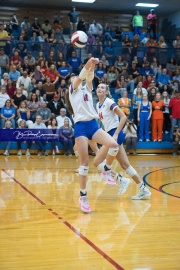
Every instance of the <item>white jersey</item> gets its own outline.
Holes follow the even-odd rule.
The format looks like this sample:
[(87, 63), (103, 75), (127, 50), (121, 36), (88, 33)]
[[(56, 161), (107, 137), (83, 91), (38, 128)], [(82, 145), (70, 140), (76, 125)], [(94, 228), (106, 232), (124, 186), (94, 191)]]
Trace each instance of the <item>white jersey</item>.
[(74, 112), (74, 119), (73, 117), (74, 123), (76, 123), (80, 121), (89, 121), (93, 119), (98, 119), (98, 115), (93, 105), (93, 102), (91, 90), (89, 89), (87, 85), (82, 86), (81, 84), (77, 89), (76, 87), (75, 91), (72, 83), (69, 88), (69, 99)]
[(106, 132), (110, 131), (110, 130), (118, 127), (119, 122), (119, 118), (117, 114), (115, 112), (114, 114), (114, 109), (119, 106), (111, 99), (110, 98), (106, 98), (102, 104), (101, 104), (98, 102), (96, 106), (97, 111), (100, 119), (101, 120), (103, 125)]

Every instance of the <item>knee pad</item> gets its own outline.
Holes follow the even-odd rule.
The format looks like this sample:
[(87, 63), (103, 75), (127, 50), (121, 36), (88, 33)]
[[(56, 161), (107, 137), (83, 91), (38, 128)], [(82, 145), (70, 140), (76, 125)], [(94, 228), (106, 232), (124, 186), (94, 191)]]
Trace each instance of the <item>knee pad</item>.
[(98, 170), (103, 171), (104, 171), (104, 167), (106, 164), (106, 160), (105, 160), (102, 162), (97, 166)]
[(89, 166), (80, 166), (79, 169), (79, 175), (87, 176), (89, 168)]
[(109, 148), (108, 153), (110, 156), (114, 156), (114, 158), (117, 154), (119, 150), (119, 147), (115, 147), (117, 148)]
[(135, 177), (133, 176), (137, 175), (137, 173), (135, 169), (134, 169), (131, 165), (125, 170), (127, 174), (131, 177)]

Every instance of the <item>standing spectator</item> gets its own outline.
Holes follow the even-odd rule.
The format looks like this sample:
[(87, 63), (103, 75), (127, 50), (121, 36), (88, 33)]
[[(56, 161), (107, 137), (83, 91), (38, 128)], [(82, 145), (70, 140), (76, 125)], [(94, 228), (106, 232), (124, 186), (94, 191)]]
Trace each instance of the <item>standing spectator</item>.
[[(50, 124), (48, 125), (48, 129), (51, 129), (53, 134), (57, 134), (58, 133), (57, 122), (55, 118), (54, 118), (50, 120)], [(58, 145), (57, 142), (58, 144), (58, 139), (53, 139), (51, 143), (52, 145), (52, 154), (54, 157), (55, 153), (59, 153)]]
[(167, 60), (167, 49), (168, 47), (163, 36), (160, 36), (158, 40), (158, 47), (159, 45), (158, 54), (158, 58), (159, 62), (162, 67), (162, 68), (166, 68)]
[(150, 32), (153, 31), (153, 36), (155, 40), (156, 38), (156, 28), (157, 16), (154, 12), (154, 9), (151, 9), (150, 12), (147, 17), (148, 25), (147, 27), (148, 33), (152, 33)]
[[(22, 143), (27, 143), (26, 156), (29, 157), (30, 155), (30, 148), (32, 144), (32, 143), (31, 141), (25, 142), (27, 141), (22, 142), (24, 141), (17, 141), (17, 147), (18, 151), (17, 154), (18, 156), (22, 156)], [(25, 120), (21, 120), (18, 127), (20, 129), (25, 129), (26, 127), (26, 122)]]
[(88, 53), (91, 53), (92, 52), (94, 47), (93, 46), (95, 43), (95, 37), (90, 30), (87, 41), (87, 47)]
[(103, 47), (101, 42), (100, 41), (98, 35), (95, 39), (95, 42), (93, 46), (92, 45), (93, 52), (92, 50), (93, 56), (93, 57), (97, 58), (101, 58), (102, 53), (103, 51)]
[(68, 17), (70, 25), (70, 38), (71, 36), (77, 29), (78, 20), (78, 16), (79, 16), (76, 10), (76, 8), (77, 7), (73, 6), (71, 11), (68, 13)]
[(139, 11), (137, 9), (136, 13), (137, 14), (133, 16), (133, 20), (132, 22), (134, 30), (134, 35), (139, 34), (137, 35), (141, 36), (143, 24), (143, 17), (141, 16)]
[(23, 84), (24, 85), (24, 89), (28, 91), (29, 91), (29, 86), (30, 88), (31, 81), (30, 77), (28, 77), (27, 71), (23, 71), (23, 75), (19, 77), (16, 84), (16, 88), (17, 88), (21, 87), (19, 86)]
[(5, 54), (4, 49), (5, 48), (0, 48), (0, 64), (1, 72), (1, 76), (5, 73), (3, 72), (8, 72), (9, 70), (9, 57)]
[(17, 109), (18, 109), (21, 102), (26, 100), (26, 96), (22, 94), (22, 90), (21, 88), (17, 88), (16, 91), (15, 96), (14, 94), (11, 100), (12, 105)]
[(65, 157), (66, 156), (72, 156), (73, 148), (73, 130), (71, 126), (70, 125), (69, 120), (70, 119), (66, 118), (64, 119), (64, 123), (62, 127), (60, 128), (59, 133), (61, 140), (61, 141), (64, 146)]
[[(5, 144), (5, 150), (4, 154), (5, 156), (9, 156), (9, 150), (10, 152), (12, 142), (10, 141), (6, 141)], [(12, 125), (10, 121), (6, 121), (4, 128), (5, 129), (11, 129), (12, 127)]]
[(43, 124), (48, 125), (48, 123), (51, 118), (51, 112), (49, 108), (47, 108), (47, 105), (45, 101), (43, 101), (41, 102), (41, 106), (37, 111), (36, 116), (41, 116), (42, 123), (45, 123)]
[(138, 104), (142, 102), (142, 89), (139, 87), (138, 86), (136, 94), (134, 95), (133, 96), (132, 102), (133, 106), (133, 114), (134, 122), (137, 127), (138, 124), (138, 118), (137, 120), (138, 114)]
[(51, 80), (50, 77), (46, 77), (46, 81), (43, 86), (43, 88), (46, 92), (46, 99), (47, 101), (51, 101), (53, 98), (55, 91), (55, 86), (52, 82), (51, 84)]
[(171, 124), (170, 120), (169, 107), (169, 103), (170, 101), (169, 96), (167, 91), (163, 91), (162, 95), (162, 99), (165, 104), (165, 108), (163, 112), (164, 116), (164, 120), (163, 131), (166, 133), (164, 134), (168, 134), (169, 133)]
[(0, 113), (1, 111), (1, 110), (4, 106), (6, 101), (10, 98), (8, 94), (7, 95), (6, 86), (1, 86), (0, 97)]
[(170, 138), (173, 139), (173, 135), (174, 127), (177, 126), (178, 126), (179, 130), (180, 128), (180, 88), (174, 90), (174, 95), (175, 96), (171, 97), (169, 105), (170, 116), (171, 120), (171, 129)]
[(68, 57), (67, 64), (69, 67), (70, 69), (71, 67), (71, 72), (76, 74), (77, 75), (79, 74), (80, 70), (82, 67), (82, 62), (80, 58), (78, 56), (77, 58), (77, 53), (74, 51), (73, 50), (72, 55), (69, 59)]
[(162, 141), (163, 124), (164, 120), (163, 112), (165, 108), (165, 104), (163, 100), (161, 100), (161, 95), (160, 93), (156, 93), (156, 95), (154, 101), (152, 101), (152, 139), (155, 143), (156, 141), (160, 142)]
[(124, 90), (122, 96), (118, 101), (118, 105), (125, 115), (128, 117), (130, 114), (131, 101), (128, 97), (128, 93), (127, 90)]
[(26, 16), (25, 15), (24, 20), (21, 24), (22, 31), (23, 29), (25, 33), (25, 37), (28, 41), (29, 40), (30, 32), (31, 25), (30, 24), (28, 21), (29, 19), (30, 18)]
[(15, 128), (15, 121), (16, 109), (13, 107), (12, 107), (10, 99), (7, 99), (4, 106), (1, 110), (1, 128), (4, 128), (7, 121), (11, 122), (12, 128)]
[(94, 23), (90, 24), (89, 28), (89, 32), (93, 32), (92, 33), (95, 37), (99, 34), (100, 33), (98, 32), (103, 30), (103, 28), (100, 24), (95, 21), (97, 20), (93, 20), (93, 22)]
[(59, 96), (56, 94), (54, 94), (53, 100), (49, 101), (47, 105), (47, 108), (49, 108), (51, 112), (51, 117), (55, 118), (56, 117), (59, 115), (59, 110), (60, 112), (61, 108), (64, 108), (64, 105), (60, 99), (59, 101)]
[(56, 67), (56, 59), (55, 54), (53, 50), (52, 49), (49, 53), (49, 54), (46, 61), (46, 68), (48, 68), (52, 65), (55, 65)]
[(36, 116), (37, 111), (40, 107), (40, 103), (41, 104), (38, 100), (37, 95), (34, 93), (33, 92), (29, 101), (27, 101), (27, 105), (30, 112), (30, 118), (34, 123)]
[(149, 102), (147, 94), (143, 94), (141, 103), (138, 104), (138, 113), (139, 131), (139, 140), (141, 143), (144, 139), (145, 137), (146, 142), (148, 142), (150, 141), (149, 136), (149, 132), (150, 120), (152, 112), (152, 106), (151, 102)]
[(10, 21), (12, 29), (13, 30), (17, 32), (18, 32), (19, 24), (18, 20), (16, 16), (16, 14), (13, 14), (11, 21)]
[(6, 40), (9, 40), (8, 33), (5, 29), (4, 31), (4, 25), (3, 21), (0, 21), (0, 47), (1, 47), (5, 48), (6, 44)]
[(138, 34), (136, 34), (133, 39), (132, 42), (132, 48), (133, 46), (132, 51), (132, 57), (137, 56), (138, 49), (140, 48), (141, 44), (140, 38)]
[(78, 23), (77, 26), (77, 30), (80, 31), (78, 30), (85, 32), (86, 34), (86, 24), (84, 19), (82, 18), (81, 18)]
[(178, 63), (180, 59), (180, 35), (177, 35), (175, 40), (173, 42), (173, 46), (175, 50), (175, 57)]
[(126, 151), (127, 155), (131, 154), (129, 153), (129, 149), (132, 148), (133, 152), (133, 155), (137, 155), (136, 151), (137, 139), (137, 127), (133, 122), (133, 120), (127, 120), (127, 122), (123, 130), (123, 131), (126, 135), (125, 137), (126, 147)]

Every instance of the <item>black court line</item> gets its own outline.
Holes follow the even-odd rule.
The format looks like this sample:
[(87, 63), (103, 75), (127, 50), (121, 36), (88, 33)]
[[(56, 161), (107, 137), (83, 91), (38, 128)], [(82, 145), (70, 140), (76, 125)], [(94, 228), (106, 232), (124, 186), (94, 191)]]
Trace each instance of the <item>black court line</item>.
[[(62, 220), (62, 223), (77, 235), (87, 244), (106, 260), (113, 266), (117, 269), (120, 270), (124, 270), (124, 268), (122, 267), (115, 261), (110, 257), (103, 251), (99, 248), (92, 242), (86, 237), (82, 234), (74, 227), (56, 212), (54, 211), (52, 211), (54, 210), (50, 208), (46, 210), (50, 211), (54, 216), (55, 216), (59, 219)], [(9, 174), (6, 170), (2, 169), (3, 172), (5, 173), (12, 179), (24, 190), (30, 195), (37, 201), (42, 205), (48, 205), (44, 202), (27, 188), (16, 179)]]
[(153, 186), (147, 182), (147, 176), (151, 174), (155, 173), (159, 171), (166, 170), (174, 168), (180, 168), (180, 166), (175, 166), (171, 167), (168, 167), (152, 171), (144, 175), (143, 178), (144, 183), (153, 189), (157, 191), (165, 194), (176, 198), (180, 198), (180, 197), (166, 192), (164, 190), (163, 192), (163, 187), (167, 185), (173, 184), (175, 183), (179, 183), (180, 181), (175, 182), (171, 182), (163, 185), (158, 188), (157, 188)]

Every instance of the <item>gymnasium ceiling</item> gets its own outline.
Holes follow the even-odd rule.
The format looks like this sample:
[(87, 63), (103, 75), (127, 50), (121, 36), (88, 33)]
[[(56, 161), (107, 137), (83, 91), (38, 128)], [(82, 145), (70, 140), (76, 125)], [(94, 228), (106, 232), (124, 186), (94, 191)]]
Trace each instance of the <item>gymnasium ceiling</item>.
[[(166, 16), (171, 14), (180, 10), (180, 0), (96, 0), (93, 4), (75, 3), (70, 0), (16, 0), (0, 0), (0, 5), (9, 6), (18, 6), (31, 7), (36, 5), (37, 6), (45, 8), (45, 7), (54, 9), (55, 8), (60, 9), (67, 10), (71, 9), (72, 5), (76, 6), (77, 10), (87, 10), (91, 11), (96, 10), (108, 11), (112, 13), (116, 12), (117, 13), (131, 14), (135, 13), (136, 9), (135, 4), (139, 2), (148, 3), (158, 3), (159, 5), (160, 6), (155, 9), (158, 16)], [(141, 14), (145, 15), (149, 12), (150, 8), (139, 8)]]

